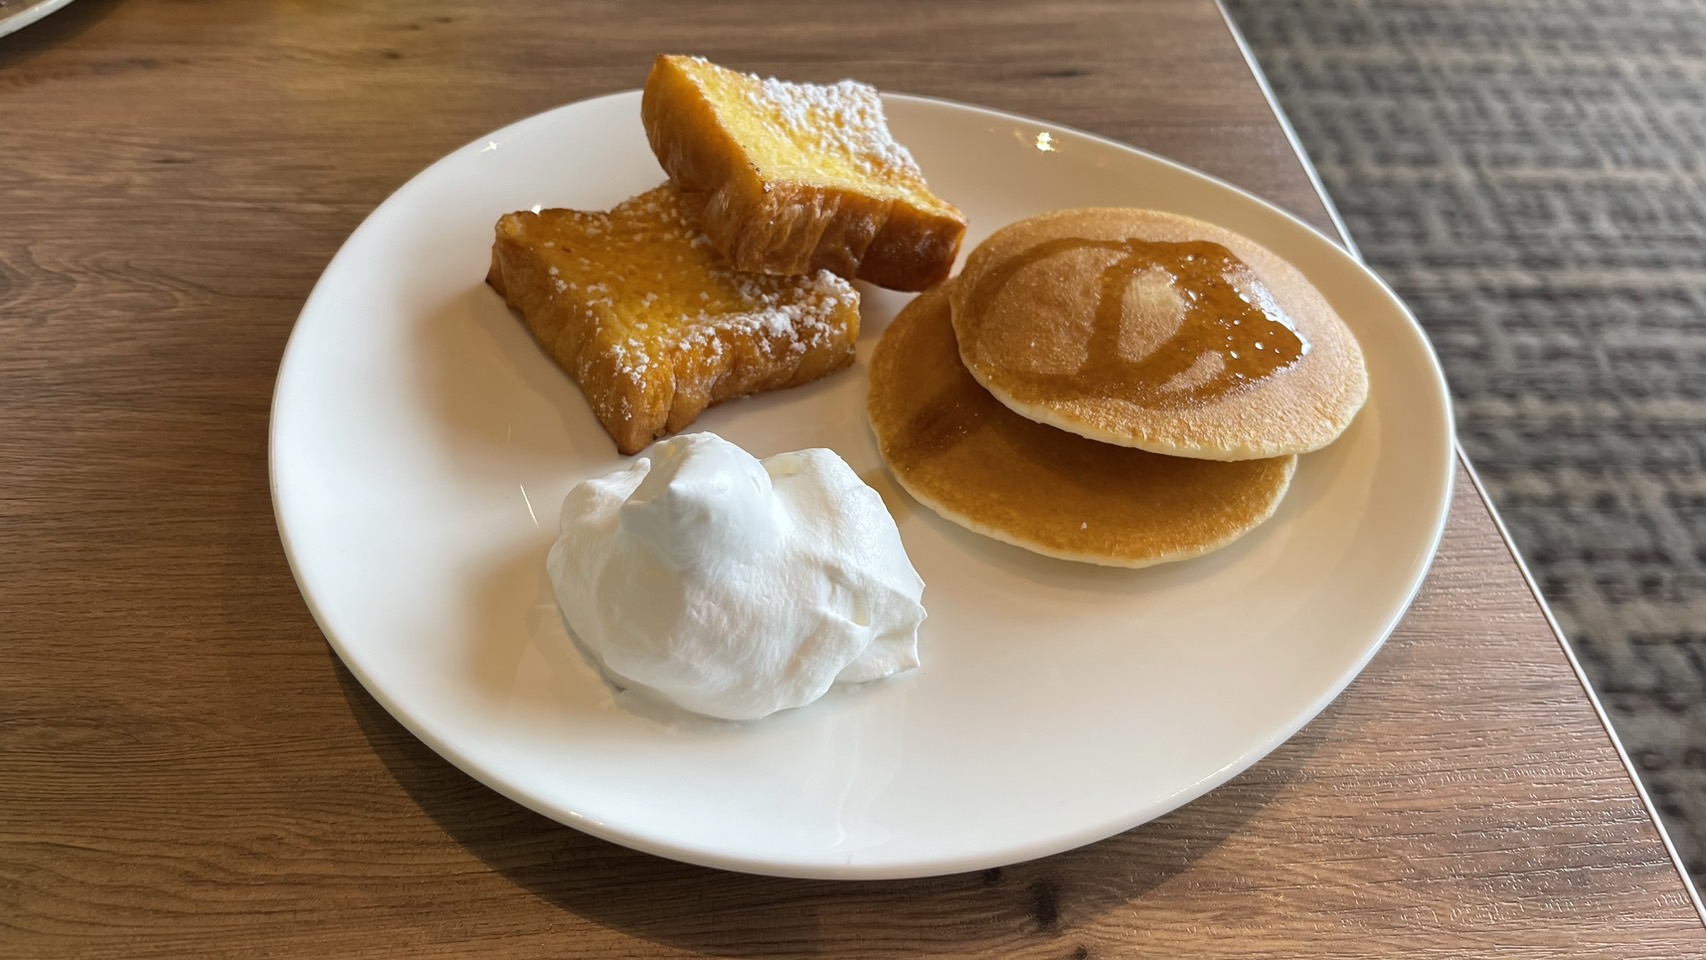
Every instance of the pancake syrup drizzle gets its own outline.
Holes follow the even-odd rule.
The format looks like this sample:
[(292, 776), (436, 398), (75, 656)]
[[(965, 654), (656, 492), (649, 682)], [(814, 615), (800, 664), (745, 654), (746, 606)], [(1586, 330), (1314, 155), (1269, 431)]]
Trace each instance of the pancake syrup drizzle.
[[(973, 312), (985, 310), (1018, 271), (1049, 258), (1081, 249), (1105, 249), (1122, 255), (1102, 271), (1097, 306), (1083, 364), (1077, 371), (1062, 374), (1012, 370), (1001, 374), (1002, 387), (1027, 402), (1116, 397), (1149, 408), (1179, 407), (1214, 400), (1296, 364), (1310, 348), (1246, 263), (1221, 244), (1208, 241), (1168, 242), (1137, 239), (1107, 240), (1068, 237), (1041, 242), (990, 273), (970, 294)], [(1133, 280), (1145, 271), (1159, 271), (1168, 276), (1185, 307), (1179, 329), (1146, 356), (1132, 361), (1121, 356), (1120, 342), (1126, 298)], [(1198, 369), (1206, 355), (1220, 360)], [(1197, 374), (1180, 383), (1180, 378), (1194, 370)]]

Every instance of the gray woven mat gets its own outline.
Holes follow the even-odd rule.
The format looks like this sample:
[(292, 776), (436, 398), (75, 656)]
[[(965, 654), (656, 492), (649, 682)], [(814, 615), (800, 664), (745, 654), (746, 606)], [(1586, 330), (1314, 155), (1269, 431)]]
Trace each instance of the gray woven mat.
[(1706, 882), (1706, 4), (1696, 0), (1570, 0), (1411, 2), (1353, 0), (1229, 0), (1230, 7), (1367, 260), (1396, 287), (1426, 325), (1451, 381), (1461, 439), (1613, 719), (1697, 883)]

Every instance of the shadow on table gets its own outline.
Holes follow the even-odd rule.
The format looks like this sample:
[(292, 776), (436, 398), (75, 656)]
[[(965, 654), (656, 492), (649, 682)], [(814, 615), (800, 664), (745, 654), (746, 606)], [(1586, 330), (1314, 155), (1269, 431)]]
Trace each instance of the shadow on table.
[(910, 952), (942, 951), (1067, 932), (1179, 875), (1237, 831), (1289, 782), (1311, 749), (1306, 738), (1292, 741), (1254, 771), (1169, 816), (1100, 843), (1037, 861), (973, 873), (915, 880), (842, 882), (744, 876), (669, 861), (599, 840), (537, 815), (471, 779), (406, 732), (339, 663), (338, 675), (358, 724), (393, 776), (444, 830), (490, 866), (540, 898), (591, 921), (649, 941), (710, 954), (763, 953), (779, 929), (810, 930), (812, 954), (855, 935), (869, 939), (874, 919)]

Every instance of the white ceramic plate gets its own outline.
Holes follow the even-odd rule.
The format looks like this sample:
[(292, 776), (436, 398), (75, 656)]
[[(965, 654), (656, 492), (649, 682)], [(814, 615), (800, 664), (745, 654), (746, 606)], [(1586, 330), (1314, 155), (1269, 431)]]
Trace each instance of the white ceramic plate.
[(281, 534), (302, 591), (331, 644), (374, 697), (440, 755), (514, 800), (585, 832), (668, 857), (737, 870), (802, 877), (891, 878), (978, 869), (1054, 853), (1126, 830), (1203, 794), (1268, 753), (1322, 709), (1360, 670), (1403, 614), (1433, 556), (1446, 514), (1453, 456), (1444, 380), (1420, 328), (1383, 283), (1302, 222), (1237, 189), (1151, 155), (1041, 122), (938, 101), (888, 97), (892, 129), (913, 150), (935, 189), (970, 216), (967, 250), (999, 225), (1050, 209), (1089, 205), (1151, 206), (1218, 222), (1283, 253), (1314, 280), (1354, 328), (1367, 354), (1373, 394), (1351, 429), (1330, 449), (1304, 458), (1278, 515), (1229, 549), (1195, 561), (1131, 572), (1046, 559), (960, 530), (913, 503), (887, 480), (864, 416), (868, 351), (905, 296), (867, 290), (859, 366), (814, 385), (721, 406), (698, 421), (760, 456), (807, 446), (831, 446), (887, 496), (926, 588), (923, 669), (746, 726), (668, 722), (623, 708), (568, 641), (542, 569), (562, 499), (573, 484), (622, 463), (583, 399), (482, 281), (496, 217), (536, 205), (605, 208), (664, 179), (643, 139), (637, 92), (572, 104), (513, 125), (452, 153), (397, 191), (347, 240), (304, 307), (280, 371), (271, 423), (272, 489)]
[(0, 37), (10, 34), (43, 18), (69, 4), (70, 0), (5, 0), (0, 0)]

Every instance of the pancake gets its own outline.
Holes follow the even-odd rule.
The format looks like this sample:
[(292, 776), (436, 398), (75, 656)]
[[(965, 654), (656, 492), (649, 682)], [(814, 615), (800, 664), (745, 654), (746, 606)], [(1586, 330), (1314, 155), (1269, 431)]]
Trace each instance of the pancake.
[(1171, 457), (1093, 441), (1018, 416), (983, 389), (961, 363), (951, 322), (947, 284), (924, 292), (901, 311), (877, 344), (872, 358), (868, 412), (880, 449), (898, 483), (915, 498), (944, 517), (975, 532), (1049, 556), (1113, 566), (1138, 567), (1194, 557), (1226, 545), (1270, 517), (1287, 488), (1297, 461), (1294, 456), (1227, 463)]
[(1293, 265), (1249, 239), (1208, 223), (1152, 210), (1096, 208), (1055, 212), (1015, 223), (997, 232), (971, 253), (951, 296), (961, 358), (974, 377), (1005, 404), (1024, 416), (1095, 440), (1180, 457), (1236, 461), (1307, 452), (1332, 443), (1349, 424), (1367, 397), (1367, 373), (1356, 339), (1325, 299)]

